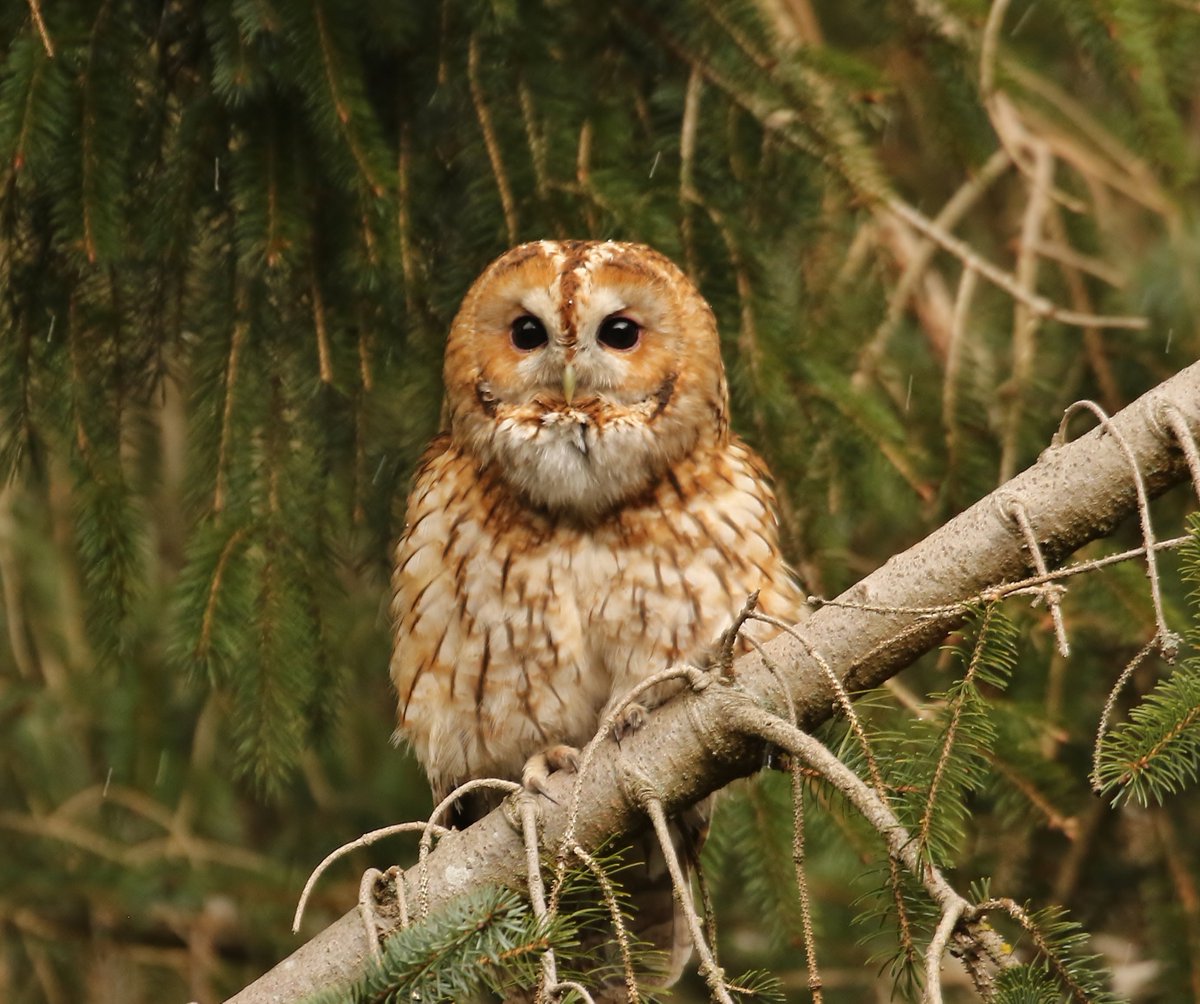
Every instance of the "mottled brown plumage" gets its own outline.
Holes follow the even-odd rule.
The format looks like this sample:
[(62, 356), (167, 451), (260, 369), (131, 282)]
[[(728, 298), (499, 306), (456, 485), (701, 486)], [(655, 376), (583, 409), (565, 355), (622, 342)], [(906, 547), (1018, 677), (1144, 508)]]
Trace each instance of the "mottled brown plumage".
[[(416, 476), (394, 572), (395, 647), (390, 671), (399, 699), (397, 736), (412, 745), (438, 797), (471, 777), (521, 778), (527, 760), (551, 746), (586, 744), (607, 710), (640, 680), (677, 662), (698, 662), (755, 589), (764, 612), (789, 620), (799, 616), (802, 598), (779, 551), (774, 501), (763, 462), (729, 429), (727, 392), (714, 317), (706, 302), (673, 263), (645, 246), (610, 242), (535, 242), (514, 249), (489, 266), (468, 292), (448, 338), (444, 372), (450, 428), (430, 445)], [(755, 623), (747, 629), (762, 639), (772, 632)]]

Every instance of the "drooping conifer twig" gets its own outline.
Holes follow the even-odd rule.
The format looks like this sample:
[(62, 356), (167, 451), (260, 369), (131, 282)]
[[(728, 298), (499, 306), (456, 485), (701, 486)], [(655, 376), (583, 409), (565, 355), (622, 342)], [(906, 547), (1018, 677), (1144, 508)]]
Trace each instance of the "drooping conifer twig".
[[(972, 904), (954, 890), (880, 796), (818, 740), (774, 715), (767, 714), (746, 700), (731, 702), (727, 710), (732, 727), (748, 732), (774, 744), (814, 769), (844, 797), (884, 839), (891, 859), (901, 863), (924, 887), (941, 912), (941, 920), (926, 957), (926, 1003), (941, 1004), (940, 975), (941, 954), (962, 919), (975, 913)], [(959, 933), (961, 938), (979, 941), (999, 958), (1004, 957), (993, 932), (978, 929)]]
[(550, 900), (550, 912), (555, 912), (566, 876), (566, 860), (571, 848), (576, 845), (576, 829), (589, 773), (600, 747), (612, 737), (614, 727), (630, 707), (634, 705), (642, 694), (655, 687), (674, 680), (686, 679), (696, 691), (708, 685), (704, 672), (689, 666), (675, 666), (651, 676), (629, 691), (604, 719), (592, 740), (581, 751), (571, 791), (565, 832), (557, 846), (555, 879)]
[[(1030, 556), (990, 495), (808, 617), (801, 628), (807, 646), (783, 631), (762, 648), (786, 678), (800, 728), (811, 730), (831, 714), (835, 692), (808, 649), (819, 651), (850, 693), (877, 686), (936, 645), (965, 618), (961, 601), (1029, 579)], [(707, 685), (690, 687), (655, 711), (643, 728), (617, 745), (607, 734), (596, 741), (605, 752), (588, 766), (587, 783), (572, 794), (572, 778), (552, 776), (548, 785), (558, 804), (544, 803), (541, 825), (543, 846), (558, 847), (569, 825), (574, 843), (586, 849), (645, 825), (643, 812), (627, 798), (622, 778), (631, 767), (648, 780), (667, 813), (677, 812), (734, 779), (759, 769), (762, 745), (732, 726), (738, 707), (751, 706), (756, 713), (785, 715), (788, 701), (764, 659), (753, 652), (736, 660), (733, 685), (695, 670)], [(1177, 407), (1191, 433), (1200, 427), (1200, 366), (1198, 362), (1172, 377), (1108, 420), (1108, 428), (1091, 430), (1072, 442), (1054, 442), (1035, 464), (1003, 488), (1004, 495), (1021, 497), (1039, 534), (1048, 566), (1055, 564), (1088, 541), (1105, 535), (1138, 508), (1129, 460), (1111, 431), (1115, 429), (1136, 460), (1148, 497), (1190, 478), (1186, 456), (1153, 418), (1166, 403)], [(503, 812), (493, 812), (466, 831), (446, 834), (420, 864), (404, 873), (409, 890), (421, 889), (427, 907), (443, 904), (468, 890), (496, 884), (520, 888), (525, 882), (525, 847)], [(336, 985), (360, 972), (368, 951), (357, 912), (352, 911), (232, 1000), (244, 1004), (298, 998), (308, 991)]]
[(804, 775), (798, 760), (792, 759), (790, 766), (791, 790), (793, 810), (793, 857), (801, 915), (802, 935), (807, 971), (807, 983), (814, 1004), (822, 1004), (823, 999), (822, 984), (816, 953), (816, 942), (814, 930), (812, 909), (805, 866), (805, 842)]
[(1065, 440), (1069, 420), (1076, 411), (1089, 411), (1097, 417), (1103, 430), (1114, 438), (1128, 463), (1137, 497), (1137, 508), (1144, 544), (1147, 569), (1156, 621), (1158, 646), (1165, 659), (1172, 662), (1178, 649), (1179, 639), (1167, 626), (1163, 609), (1161, 591), (1148, 498), (1145, 482), (1136, 456), (1120, 430), (1115, 427), (1103, 409), (1093, 401), (1078, 401), (1066, 409), (1055, 437), (1055, 444)]
[(1119, 696), (1131, 676), (1150, 654), (1159, 648), (1160, 640), (1157, 632), (1128, 662), (1120, 674), (1110, 691), (1099, 721), (1093, 746), (1092, 767), (1089, 779), (1093, 792), (1098, 795), (1103, 791), (1103, 784), (1100, 777), (1101, 755), (1103, 741), (1108, 732), (1110, 722)]
[(435, 821), (463, 796), (475, 790), (486, 789), (498, 790), (510, 794), (522, 792), (522, 786), (516, 782), (494, 778), (477, 778), (464, 783), (445, 796), (432, 811), (423, 829), (419, 847), (418, 869), (419, 873), (419, 893), (418, 904), (421, 917), (427, 916), (429, 909), (429, 874), (427, 862), (432, 846), (432, 842), (435, 831), (443, 828), (435, 826)]
[[(887, 788), (865, 730), (854, 708), (852, 699), (839, 678), (822, 654), (807, 641), (804, 634), (776, 618), (756, 612), (749, 612), (748, 617), (772, 625), (787, 633), (800, 644), (821, 669), (834, 692), (839, 708), (846, 718), (863, 754), (872, 786), (880, 799), (887, 800)], [(916, 948), (912, 933), (908, 907), (904, 899), (899, 869), (894, 858), (889, 858), (888, 863), (890, 888), (898, 921), (903, 949), (908, 960), (916, 960)]]
[(613, 931), (621, 957), (627, 995), (629, 1004), (640, 1004), (640, 992), (633, 966), (631, 943), (612, 881), (596, 859), (576, 843), (571, 852), (589, 869), (599, 886), (613, 926)]
[(675, 896), (680, 905), (694, 947), (700, 960), (700, 972), (707, 982), (713, 998), (725, 1004), (734, 1004), (722, 972), (699, 924), (692, 895), (690, 881), (683, 871), (674, 848), (668, 820), (661, 800), (655, 793), (647, 779), (631, 771), (626, 777), (626, 782), (630, 787), (630, 797), (642, 807), (649, 817), (668, 867)]
[(1167, 428), (1185, 454), (1197, 499), (1200, 500), (1200, 450), (1198, 450), (1196, 440), (1188, 426), (1186, 418), (1175, 405), (1165, 404), (1159, 411), (1158, 418)]
[[(1029, 516), (1022, 502), (1016, 498), (1005, 500), (1007, 510), (1019, 527), (1039, 575), (1047, 575), (1048, 569)], [(1060, 653), (1064, 658), (1069, 656), (1070, 651), (1061, 609), (1059, 593), (1062, 587), (1046, 584), (1041, 594), (1050, 610)]]
[[(537, 821), (537, 806), (534, 796), (527, 791), (521, 791), (517, 799), (526, 859), (527, 887), (531, 907), (535, 917), (542, 921), (548, 916), (544, 885), (541, 874), (540, 845)], [(550, 995), (558, 984), (557, 963), (553, 947), (548, 947), (541, 956), (542, 973), (541, 978), (545, 995)]]

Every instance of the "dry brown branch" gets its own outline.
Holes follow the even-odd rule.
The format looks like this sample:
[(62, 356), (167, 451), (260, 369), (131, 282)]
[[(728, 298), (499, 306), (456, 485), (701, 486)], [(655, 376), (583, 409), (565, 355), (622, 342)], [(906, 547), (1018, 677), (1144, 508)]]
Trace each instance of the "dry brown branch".
[(479, 78), (479, 43), (477, 35), (471, 34), (468, 47), (468, 74), (471, 96), (500, 198), (510, 244), (516, 244), (519, 229), (515, 201), (503, 162), (500, 146)]
[[(707, 685), (690, 687), (655, 711), (646, 726), (617, 746), (608, 735), (597, 740), (605, 752), (589, 766), (587, 784), (573, 795), (571, 778), (552, 776), (548, 786), (557, 803), (542, 803), (542, 845), (558, 848), (569, 826), (575, 843), (586, 849), (646, 825), (642, 810), (628, 798), (624, 781), (631, 771), (644, 779), (667, 813), (680, 811), (736, 778), (756, 771), (761, 761), (761, 742), (731, 727), (739, 708), (752, 707), (771, 716), (785, 714), (790, 694), (800, 728), (810, 730), (831, 714), (834, 690), (808, 650), (819, 651), (849, 692), (875, 687), (939, 643), (964, 617), (955, 606), (963, 599), (1027, 577), (1031, 562), (1020, 538), (990, 495), (873, 573), (839, 599), (812, 612), (801, 628), (806, 644), (783, 632), (763, 648), (784, 676), (784, 687), (756, 652), (735, 662), (733, 684), (696, 671)], [(1135, 457), (1149, 496), (1189, 479), (1187, 460), (1172, 438), (1163, 436), (1155, 417), (1167, 403), (1179, 409), (1191, 434), (1200, 426), (1200, 362), (1161, 384), (1109, 420), (1107, 430), (1094, 429), (1071, 443), (1055, 442), (1034, 465), (1005, 486), (1004, 493), (1021, 497), (1051, 566), (1088, 541), (1105, 535), (1138, 508), (1129, 463), (1113, 429)], [(521, 889), (526, 874), (524, 844), (504, 813), (498, 810), (463, 832), (450, 833), (403, 878), (410, 893), (419, 888), (431, 910), (465, 891), (498, 884)], [(231, 999), (241, 1004), (288, 1000), (355, 979), (370, 952), (355, 910), (297, 950), (287, 961)], [(985, 979), (989, 953), (972, 948), (963, 959), (976, 982)], [(939, 617), (892, 611), (905, 609), (946, 609)], [(850, 608), (854, 603), (872, 605), (881, 613)]]
[[(856, 375), (870, 369), (882, 355), (903, 314), (937, 249), (937, 244), (926, 238), (903, 263), (903, 270), (889, 298), (885, 319), (880, 325), (871, 341), (861, 354)], [(1010, 167), (1011, 159), (1006, 150), (1001, 149), (994, 152), (980, 170), (959, 188), (946, 202), (933, 219), (934, 225), (950, 233), (989, 189)], [(947, 355), (952, 348), (946, 346)]]
[(915, 209), (898, 198), (890, 198), (886, 204), (889, 210), (929, 237), (962, 262), (964, 266), (972, 268), (982, 276), (1031, 309), (1035, 316), (1068, 325), (1145, 330), (1148, 326), (1147, 318), (1138, 316), (1092, 315), (1064, 309), (1041, 295), (1027, 293), (1014, 276), (985, 259), (965, 242), (944, 231)]
[(42, 16), (39, 0), (28, 0), (31, 16), (48, 57), (52, 59), (55, 57), (55, 49)]

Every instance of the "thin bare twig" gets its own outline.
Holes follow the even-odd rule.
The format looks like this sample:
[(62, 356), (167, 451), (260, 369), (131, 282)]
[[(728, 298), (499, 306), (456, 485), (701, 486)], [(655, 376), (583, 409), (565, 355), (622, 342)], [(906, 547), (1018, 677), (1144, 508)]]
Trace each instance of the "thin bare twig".
[(28, 0), (31, 16), (47, 55), (51, 59), (55, 58), (55, 48), (50, 37), (41, 12), (39, 0)]
[[(937, 245), (927, 237), (907, 262), (890, 295), (884, 320), (860, 355), (855, 375), (870, 369), (882, 355), (926, 269), (935, 254)], [(933, 219), (933, 224), (946, 232), (951, 232), (989, 189), (1011, 166), (1011, 158), (1006, 150), (1000, 149), (992, 154), (980, 170), (961, 186), (944, 204)]]
[(1018, 244), (1015, 278), (1022, 295), (1016, 299), (1013, 316), (1011, 391), (1002, 444), (999, 477), (1000, 484), (1009, 480), (1015, 471), (1018, 457), (1019, 436), (1027, 388), (1036, 353), (1036, 334), (1041, 318), (1031, 309), (1030, 302), (1037, 296), (1036, 287), (1040, 259), (1035, 250), (1050, 205), (1049, 192), (1052, 185), (1054, 159), (1045, 143), (1031, 140), (1034, 162), (1030, 175), (1029, 194)]
[(609, 711), (593, 737), (580, 753), (575, 782), (572, 787), (567, 820), (556, 857), (555, 881), (552, 887), (549, 909), (551, 914), (555, 913), (566, 873), (566, 856), (576, 843), (575, 837), (585, 778), (601, 744), (610, 738), (614, 726), (626, 709), (648, 690), (663, 683), (685, 678), (694, 689), (702, 689), (710, 683), (705, 672), (691, 666), (674, 666), (651, 676), (633, 688)]
[(472, 32), (468, 45), (468, 77), (471, 96), (500, 198), (510, 245), (516, 243), (519, 230), (515, 201), (503, 162), (501, 150), (479, 78), (479, 65), (480, 61), (478, 36)]
[(967, 324), (979, 275), (973, 267), (967, 266), (963, 268), (955, 298), (943, 380), (943, 392), (942, 411), (951, 469), (956, 466), (958, 443), (957, 401), (959, 374)]
[(983, 258), (966, 243), (940, 228), (914, 208), (898, 198), (892, 197), (887, 200), (887, 208), (897, 216), (931, 238), (940, 246), (1017, 300), (1025, 302), (1035, 315), (1069, 325), (1144, 330), (1148, 327), (1148, 319), (1140, 316), (1094, 315), (1064, 309), (1041, 295), (1026, 293), (1012, 275)]
[[(834, 671), (822, 654), (791, 626), (780, 620), (757, 612), (751, 612), (750, 617), (778, 627), (795, 639), (818, 665), (833, 689), (838, 704), (845, 715), (848, 723), (863, 752), (871, 781), (880, 800), (887, 800), (886, 787), (865, 731), (853, 707), (853, 703), (841, 679)], [(911, 957), (915, 954), (915, 943), (912, 937), (907, 908), (904, 901), (896, 861), (889, 856), (888, 862), (890, 882), (905, 953)]]
[(1185, 454), (1192, 480), (1194, 493), (1200, 500), (1200, 456), (1195, 439), (1182, 412), (1176, 406), (1165, 402), (1156, 413), (1156, 419), (1168, 429)]
[[(540, 844), (538, 831), (537, 804), (534, 796), (525, 790), (519, 798), (518, 803), (526, 859), (527, 881), (531, 907), (535, 918), (542, 920), (547, 917), (547, 908), (539, 854)], [(541, 979), (547, 996), (558, 983), (556, 959), (553, 948), (548, 947), (541, 957), (542, 973)]]
[[(340, 846), (325, 857), (311, 873), (304, 887), (295, 911), (292, 928), (293, 933), (298, 932), (308, 900), (318, 880), (331, 865), (354, 850), (371, 845), (390, 836), (408, 832), (424, 832), (431, 827), (426, 820), (396, 824), (370, 831), (354, 840)], [(445, 827), (433, 826), (432, 828), (439, 836), (449, 832)]]
[[(1023, 502), (1017, 498), (1009, 497), (1002, 502), (1008, 515), (1017, 523), (1031, 556), (1038, 575), (1047, 575), (1048, 569), (1035, 532)], [(1061, 609), (1059, 591), (1065, 587), (1047, 585), (1042, 593), (1052, 616), (1059, 652), (1064, 658), (1069, 656), (1070, 651)]]
[(1113, 424), (1105, 411), (1095, 402), (1084, 400), (1076, 402), (1066, 409), (1052, 443), (1055, 448), (1066, 442), (1066, 429), (1072, 415), (1078, 411), (1088, 411), (1097, 417), (1103, 429), (1114, 438), (1129, 465), (1137, 496), (1139, 519), (1143, 537), (1148, 576), (1155, 613), (1159, 650), (1168, 662), (1173, 662), (1180, 640), (1167, 626), (1163, 606), (1146, 485), (1135, 455), (1127, 440)]
[(700, 959), (699, 970), (705, 978), (713, 997), (724, 1004), (734, 1004), (726, 984), (723, 972), (717, 964), (701, 929), (696, 913), (689, 882), (683, 872), (674, 848), (666, 815), (661, 802), (642, 778), (632, 778), (632, 787), (636, 789), (631, 794), (649, 816), (663, 853), (671, 877), (674, 893), (684, 915), (693, 945)]
[(445, 832), (444, 828), (436, 825), (436, 820), (460, 798), (474, 790), (483, 789), (501, 790), (509, 794), (523, 790), (522, 785), (505, 779), (489, 778), (479, 778), (467, 782), (451, 791), (435, 807), (424, 825), (419, 846), (418, 868), (419, 868), (418, 908), (422, 919), (428, 915), (428, 895), (429, 873), (427, 861), (435, 831)]

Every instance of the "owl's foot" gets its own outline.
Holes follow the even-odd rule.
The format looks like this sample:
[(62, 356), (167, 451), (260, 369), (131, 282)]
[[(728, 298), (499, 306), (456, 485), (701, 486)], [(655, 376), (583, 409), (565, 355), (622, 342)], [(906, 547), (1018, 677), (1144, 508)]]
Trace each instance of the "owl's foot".
[(546, 786), (549, 775), (557, 771), (565, 771), (573, 773), (578, 769), (580, 751), (576, 748), (562, 743), (548, 748), (536, 754), (528, 759), (522, 771), (522, 783), (527, 790), (539, 793), (554, 801)]
[(614, 722), (611, 730), (615, 741), (619, 744), (623, 738), (639, 730), (645, 723), (649, 711), (643, 704), (632, 702), (623, 709)]

